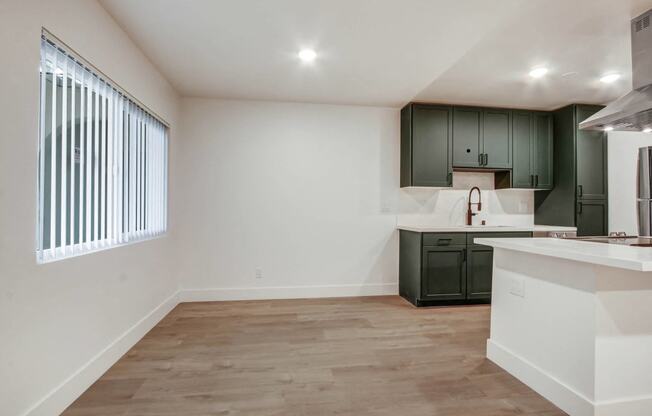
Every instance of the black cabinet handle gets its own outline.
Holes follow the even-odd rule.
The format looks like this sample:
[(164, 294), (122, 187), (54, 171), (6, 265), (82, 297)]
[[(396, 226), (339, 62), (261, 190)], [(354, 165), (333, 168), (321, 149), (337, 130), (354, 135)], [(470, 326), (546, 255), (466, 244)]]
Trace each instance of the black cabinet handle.
[(484, 164), (485, 166), (488, 165), (488, 155), (486, 152), (484, 155)]
[(533, 187), (534, 187), (534, 175), (531, 174), (530, 177), (530, 186)]
[(452, 185), (452, 172), (449, 172), (447, 176), (447, 181), (448, 185)]
[(577, 207), (577, 212), (578, 214), (582, 214), (583, 207), (583, 203), (582, 202), (578, 202)]
[(461, 251), (463, 251), (463, 262), (466, 262), (467, 260), (467, 249), (465, 248)]
[(478, 155), (478, 163), (481, 167), (483, 164), (483, 155), (484, 154), (480, 153)]
[(437, 245), (440, 246), (445, 246), (450, 245), (452, 239), (448, 238), (441, 238), (437, 240)]
[(578, 185), (578, 197), (582, 197), (583, 195), (583, 187), (582, 185)]
[(535, 175), (535, 182), (534, 186), (537, 187), (538, 187), (538, 175), (539, 174)]

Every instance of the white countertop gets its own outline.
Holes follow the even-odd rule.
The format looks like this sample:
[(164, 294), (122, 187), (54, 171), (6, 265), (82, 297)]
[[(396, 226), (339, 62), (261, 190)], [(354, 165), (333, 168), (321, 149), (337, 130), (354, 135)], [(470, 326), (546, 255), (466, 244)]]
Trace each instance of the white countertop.
[(646, 247), (638, 247), (573, 240), (550, 238), (474, 238), (475, 243), (492, 247), (539, 255), (595, 264), (638, 271), (652, 271), (652, 248)]
[(466, 226), (459, 226), (407, 225), (397, 225), (398, 230), (403, 230), (417, 232), (576, 232), (576, 227), (542, 225), (520, 226), (494, 226), (490, 225)]

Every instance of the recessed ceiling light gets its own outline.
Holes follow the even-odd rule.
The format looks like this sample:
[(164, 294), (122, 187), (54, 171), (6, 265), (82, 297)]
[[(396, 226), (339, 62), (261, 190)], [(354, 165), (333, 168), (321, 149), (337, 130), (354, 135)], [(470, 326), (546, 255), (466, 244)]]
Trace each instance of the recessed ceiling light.
[(605, 128), (604, 126), (604, 131), (609, 132), (609, 131), (613, 131), (615, 129), (611, 126), (606, 126)]
[(612, 83), (618, 80), (621, 76), (619, 73), (613, 73), (602, 76), (600, 79), (600, 81), (607, 84)]
[(316, 59), (317, 55), (315, 51), (311, 49), (302, 49), (298, 54), (298, 55), (301, 60), (302, 61), (307, 63), (310, 62), (314, 61)]
[(548, 71), (548, 69), (544, 67), (533, 68), (529, 73), (529, 75), (534, 78), (539, 78), (545, 75)]
[(652, 133), (652, 128), (648, 127), (648, 128), (643, 129), (643, 133)]

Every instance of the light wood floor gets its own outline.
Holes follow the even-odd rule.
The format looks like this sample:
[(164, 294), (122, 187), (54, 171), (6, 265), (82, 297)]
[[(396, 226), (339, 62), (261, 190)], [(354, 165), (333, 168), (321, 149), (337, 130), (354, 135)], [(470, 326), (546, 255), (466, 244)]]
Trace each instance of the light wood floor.
[(486, 306), (416, 309), (397, 296), (337, 299), (259, 301), (180, 304), (63, 413), (68, 416), (230, 415), (299, 416), (340, 415), (435, 416), (566, 415), (561, 411), (485, 358), (485, 344), (488, 334), (490, 309)]

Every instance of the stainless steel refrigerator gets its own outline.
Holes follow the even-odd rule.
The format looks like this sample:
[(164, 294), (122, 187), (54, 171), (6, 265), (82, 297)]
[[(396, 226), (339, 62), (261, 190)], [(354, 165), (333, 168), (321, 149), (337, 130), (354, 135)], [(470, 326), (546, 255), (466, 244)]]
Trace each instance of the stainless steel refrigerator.
[(652, 146), (648, 147), (643, 147), (639, 148), (638, 166), (637, 182), (638, 180), (637, 201), (638, 235), (647, 237), (652, 236)]

